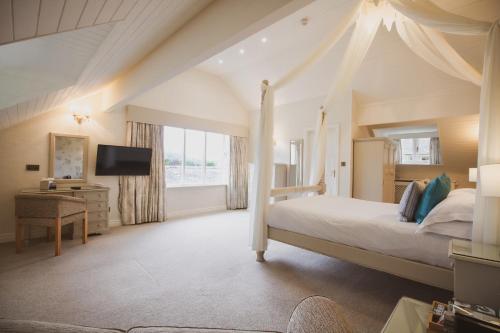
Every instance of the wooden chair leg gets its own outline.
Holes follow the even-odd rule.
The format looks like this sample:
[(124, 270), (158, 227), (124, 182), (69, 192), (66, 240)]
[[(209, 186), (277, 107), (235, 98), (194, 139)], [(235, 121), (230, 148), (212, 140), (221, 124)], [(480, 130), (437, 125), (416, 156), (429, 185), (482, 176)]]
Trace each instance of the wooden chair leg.
[(46, 227), (46, 238), (47, 242), (50, 242), (51, 238), (51, 231), (50, 227)]
[(18, 220), (20, 219), (16, 219), (16, 253), (20, 253), (22, 251), (24, 239), (24, 225)]
[(88, 212), (86, 209), (84, 213), (84, 218), (82, 224), (82, 243), (85, 244), (87, 243), (88, 225)]
[(59, 256), (61, 253), (61, 235), (62, 231), (61, 218), (59, 217), (55, 219), (55, 256)]

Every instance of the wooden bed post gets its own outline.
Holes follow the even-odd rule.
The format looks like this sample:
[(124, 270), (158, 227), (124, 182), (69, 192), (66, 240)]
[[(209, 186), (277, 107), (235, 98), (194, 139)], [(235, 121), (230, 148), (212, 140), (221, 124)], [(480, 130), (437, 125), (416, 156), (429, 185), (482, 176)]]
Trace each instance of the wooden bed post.
[(264, 262), (265, 260), (264, 255), (265, 251), (256, 251), (256, 261), (259, 262)]

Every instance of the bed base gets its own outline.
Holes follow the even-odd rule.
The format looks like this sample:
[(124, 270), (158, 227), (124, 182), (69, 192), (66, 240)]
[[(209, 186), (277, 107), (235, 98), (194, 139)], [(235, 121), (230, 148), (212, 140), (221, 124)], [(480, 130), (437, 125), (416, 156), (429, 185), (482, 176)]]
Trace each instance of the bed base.
[[(358, 248), (313, 237), (273, 227), (268, 227), (268, 238), (277, 241), (346, 261), (401, 277), (418, 282), (447, 290), (453, 291), (453, 270), (400, 258)], [(257, 261), (264, 261), (264, 250), (257, 252)]]

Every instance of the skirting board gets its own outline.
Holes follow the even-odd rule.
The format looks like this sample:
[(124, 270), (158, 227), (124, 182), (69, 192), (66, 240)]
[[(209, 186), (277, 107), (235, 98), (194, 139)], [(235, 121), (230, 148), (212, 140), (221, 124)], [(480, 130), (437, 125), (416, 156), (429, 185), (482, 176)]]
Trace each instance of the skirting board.
[(111, 228), (118, 227), (122, 225), (121, 222), (121, 220), (117, 219), (113, 220), (109, 220), (109, 227)]
[(168, 205), (167, 208), (167, 219), (176, 218), (186, 217), (191, 216), (204, 214), (216, 212), (225, 211), (227, 210), (227, 208), (224, 204), (224, 206), (218, 206), (208, 207), (196, 209), (192, 209), (175, 211), (170, 213), (168, 211)]
[(453, 270), (400, 258), (387, 255), (321, 239), (277, 228), (268, 227), (268, 238), (318, 253), (357, 264), (366, 267), (381, 271), (404, 278), (429, 285), (452, 291), (454, 283)]

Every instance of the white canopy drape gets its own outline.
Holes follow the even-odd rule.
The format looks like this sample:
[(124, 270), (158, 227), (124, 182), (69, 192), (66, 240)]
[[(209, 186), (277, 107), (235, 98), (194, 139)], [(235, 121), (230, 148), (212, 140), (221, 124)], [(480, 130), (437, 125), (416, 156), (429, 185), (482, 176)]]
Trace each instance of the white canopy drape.
[[(325, 112), (338, 95), (349, 87), (371, 44), (382, 19), (389, 28), (394, 21), (402, 39), (415, 53), (437, 68), (450, 75), (481, 85), (479, 164), (500, 163), (500, 29), (498, 21), (493, 24), (469, 19), (444, 11), (427, 0), (395, 0), (379, 1), (378, 6), (368, 0), (360, 0), (327, 40), (302, 63), (278, 81), (274, 88), (267, 84), (263, 84), (261, 111), (258, 132), (256, 136), (258, 140), (254, 180), (253, 204), (251, 208), (252, 238), (252, 250), (263, 251), (267, 246), (267, 227), (265, 223), (265, 215), (269, 204), (272, 173), (272, 157), (273, 97), (274, 89), (279, 89), (297, 77), (324, 56), (338, 41), (355, 20), (356, 25), (338, 72), (322, 107), (319, 111), (309, 184), (317, 184), (324, 173), (327, 122)], [(500, 244), (500, 199), (482, 197), (478, 194), (476, 203), (473, 240)], [(488, 39), (482, 76), (459, 55), (447, 42), (439, 31), (465, 35), (475, 35), (488, 34)]]

